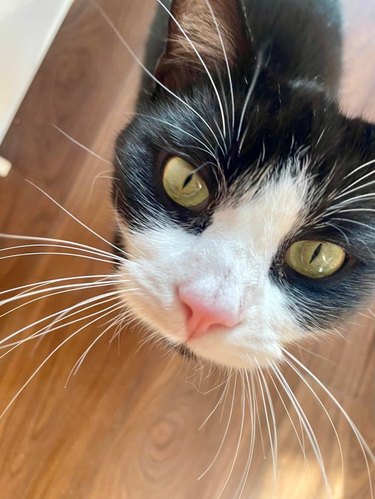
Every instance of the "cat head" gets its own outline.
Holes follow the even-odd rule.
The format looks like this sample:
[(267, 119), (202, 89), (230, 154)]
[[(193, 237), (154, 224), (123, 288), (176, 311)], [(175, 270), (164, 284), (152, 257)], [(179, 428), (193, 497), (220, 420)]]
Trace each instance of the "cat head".
[(177, 0), (172, 3), (168, 41), (154, 73), (156, 83), (150, 95), (142, 97), (136, 116), (119, 137), (116, 145), (113, 196), (118, 225), (118, 242), (127, 255), (118, 265), (123, 302), (156, 335), (199, 356), (221, 365), (249, 368), (281, 359), (285, 345), (313, 335), (334, 332), (356, 308), (373, 294), (375, 277), (375, 162), (375, 127), (361, 120), (344, 117), (321, 80), (290, 77), (273, 63), (269, 47), (255, 44), (241, 5), (235, 1)]

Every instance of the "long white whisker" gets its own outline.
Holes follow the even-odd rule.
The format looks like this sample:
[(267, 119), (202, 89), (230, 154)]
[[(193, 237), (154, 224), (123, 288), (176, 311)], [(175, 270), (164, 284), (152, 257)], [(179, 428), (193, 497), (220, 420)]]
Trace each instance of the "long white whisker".
[(104, 309), (106, 313), (90, 322), (70, 335), (63, 341), (50, 353), (33, 373), (21, 387), (16, 393), (7, 405), (0, 415), (0, 421), (1, 421), (10, 408), (17, 399), (29, 384), (44, 366), (54, 355), (63, 346), (71, 339), (84, 329), (88, 327), (99, 320), (112, 312), (112, 308), (118, 305), (116, 304)]
[(362, 185), (358, 186), (346, 191), (344, 190), (342, 194), (338, 195), (333, 198), (335, 200), (337, 200), (350, 194), (357, 191), (367, 187), (375, 184), (375, 180), (374, 180)]
[[(277, 428), (276, 418), (272, 401), (268, 386), (265, 378), (258, 361), (256, 361), (258, 368), (257, 375), (261, 389), (261, 393), (263, 401), (266, 418), (271, 449), (272, 460), (273, 464), (273, 474), (274, 484), (276, 487), (277, 479), (278, 453)], [(269, 421), (266, 400), (264, 394), (265, 390), (266, 395), (271, 414), (272, 423), (273, 431), (273, 439), (271, 433), (271, 429)], [(263, 391), (262, 383), (264, 387)]]
[(13, 338), (34, 327), (58, 316), (65, 311), (68, 313), (73, 310), (83, 305), (90, 303), (99, 299), (108, 297), (118, 293), (118, 291), (111, 291), (113, 292), (106, 293), (102, 295), (93, 297), (83, 301), (70, 307), (66, 309), (60, 310), (54, 313), (40, 319), (20, 329), (9, 335), (5, 338), (0, 340), (0, 345), (3, 344)]
[(216, 499), (220, 499), (230, 479), (234, 469), (238, 456), (243, 433), (245, 414), (245, 405), (244, 386), (244, 382), (243, 375), (242, 371), (240, 371), (242, 383), (241, 388), (242, 388), (241, 397), (241, 405), (242, 409), (241, 414), (241, 422), (239, 435), (236, 448), (235, 453), (231, 467), (229, 473), (221, 490)]
[(354, 224), (357, 225), (367, 228), (371, 230), (375, 230), (375, 227), (358, 221), (357, 220), (353, 220), (340, 217), (332, 217), (332, 220), (336, 220)]
[(96, 251), (85, 249), (80, 248), (72, 245), (50, 244), (46, 244), (40, 243), (38, 244), (32, 244), (12, 246), (3, 248), (0, 249), (0, 253), (21, 249), (28, 248), (57, 248), (68, 249), (78, 251), (84, 254), (92, 254), (105, 259), (109, 262), (116, 262), (116, 256), (114, 255), (109, 256), (103, 255)]
[(29, 184), (33, 186), (43, 194), (57, 206), (63, 211), (67, 214), (80, 225), (90, 232), (92, 234), (113, 248), (127, 256), (125, 252), (120, 248), (111, 243), (101, 236), (96, 232), (81, 221), (54, 199), (46, 192), (41, 188), (29, 180), (26, 180)]
[(344, 408), (333, 395), (324, 384), (320, 381), (318, 377), (313, 373), (302, 363), (294, 356), (287, 350), (283, 348), (283, 352), (293, 361), (317, 383), (323, 390), (328, 396), (335, 405), (341, 412), (344, 417), (352, 430), (360, 446), (365, 461), (368, 474), (369, 478), (369, 484), (370, 488), (371, 498), (373, 498), (373, 491), (370, 468), (369, 466), (368, 457), (375, 465), (375, 457), (373, 453), (362, 435)]
[(309, 464), (308, 463), (308, 462), (306, 454), (306, 450), (303, 439), (301, 439), (290, 413), (280, 392), (275, 381), (272, 376), (271, 372), (268, 371), (269, 376), (278, 395), (280, 399), (284, 409), (292, 426), (299, 444), (303, 454), (305, 463)]
[[(1, 318), (16, 311), (32, 303), (50, 298), (50, 297), (64, 294), (69, 293), (80, 291), (90, 290), (96, 288), (104, 287), (106, 286), (110, 286), (117, 283), (117, 281), (113, 281), (105, 284), (96, 284), (82, 285), (82, 287), (78, 287), (71, 289), (65, 289), (58, 291), (45, 295), (39, 296), (25, 303), (21, 304), (6, 312), (0, 315)], [(0, 341), (0, 349), (1, 347), (2, 341)]]
[(217, 87), (211, 74), (207, 66), (199, 52), (181, 25), (173, 15), (169, 9), (163, 4), (161, 0), (157, 0), (158, 4), (165, 10), (177, 26), (180, 31), (184, 36), (192, 48), (198, 58), (204, 69), (211, 83), (218, 101), (219, 106), (221, 115), (223, 129), (222, 133), (219, 128), (219, 132), (225, 144), (226, 128), (224, 110)]
[(320, 468), (326, 489), (330, 497), (332, 497), (332, 493), (320, 448), (318, 441), (310, 423), (298, 400), (293, 392), (289, 386), (285, 378), (276, 364), (272, 364), (271, 368), (279, 381), (286, 394), (289, 398), (296, 412), (299, 417), (308, 438), (310, 442)]
[[(84, 289), (92, 287), (93, 288), (115, 284), (119, 282), (119, 278), (114, 278), (113, 280), (107, 281), (95, 281), (92, 283), (65, 284), (51, 287), (47, 289), (38, 289), (25, 293), (21, 296), (16, 295), (9, 298), (5, 299), (0, 302), (0, 306), (16, 301), (34, 296), (42, 295), (47, 292), (50, 292), (67, 290), (71, 291)], [(42, 296), (43, 299), (54, 295), (54, 293), (46, 296)], [(0, 317), (9, 313), (9, 310), (2, 315)], [(27, 304), (22, 304), (23, 306)]]
[[(78, 360), (74, 365), (71, 371), (65, 384), (65, 388), (67, 386), (72, 376), (75, 376), (80, 368), (89, 352), (91, 351), (94, 346), (108, 331), (108, 330), (112, 328), (117, 318), (115, 318), (110, 324), (107, 328), (105, 328), (103, 332), (100, 333), (97, 337), (84, 352)], [(123, 305), (122, 304), (117, 308), (113, 309), (112, 312), (123, 309)]]
[(224, 387), (220, 397), (219, 396), (218, 402), (217, 402), (212, 410), (206, 418), (199, 428), (199, 431), (203, 430), (202, 429), (207, 423), (212, 416), (216, 411), (219, 406), (222, 402), (224, 398), (226, 391), (228, 388), (228, 383), (230, 378), (229, 377), (226, 379), (226, 383)]
[(206, 469), (198, 478), (198, 480), (201, 480), (208, 472), (212, 467), (216, 461), (221, 451), (227, 436), (232, 416), (234, 406), (234, 402), (236, 390), (237, 382), (237, 372), (235, 373), (234, 384), (233, 392), (230, 411), (227, 423), (222, 440), (218, 449), (213, 459), (209, 465)]
[(283, 359), (289, 366), (298, 376), (308, 388), (318, 402), (322, 408), (327, 417), (334, 432), (336, 440), (337, 440), (339, 449), (341, 464), (341, 472), (343, 477), (345, 476), (344, 471), (344, 461), (343, 452), (340, 439), (337, 431), (333, 421), (328, 411), (320, 398), (313, 389), (307, 381), (302, 375), (300, 371), (287, 359)]
[(8, 255), (0, 257), (0, 260), (7, 260), (13, 258), (37, 255), (38, 256), (44, 255), (55, 256), (68, 256), (83, 259), (91, 260), (100, 262), (105, 263), (111, 263), (111, 261), (107, 259), (100, 258), (82, 254), (81, 253), (61, 252), (53, 251), (55, 252), (47, 251), (42, 252), (26, 252)]
[[(203, 146), (204, 150), (209, 154), (217, 161), (219, 161), (215, 152), (210, 146), (208, 142), (206, 143), (202, 140), (178, 126), (167, 121), (152, 116), (148, 114), (142, 113), (136, 113), (137, 116), (143, 116), (154, 121), (164, 124), (170, 127), (179, 131), (185, 135), (192, 138)], [(199, 128), (197, 131), (200, 132)]]
[(203, 395), (207, 395), (210, 393), (211, 393), (216, 390), (222, 386), (227, 384), (228, 380), (233, 376), (234, 372), (231, 369), (227, 377), (221, 382), (208, 390), (202, 391), (200, 390), (198, 386), (195, 385), (193, 381), (189, 381), (199, 393)]
[(260, 419), (259, 406), (257, 399), (256, 384), (255, 386), (254, 377), (254, 371), (253, 371), (249, 374), (251, 374), (251, 390), (254, 403), (255, 410), (257, 423), (258, 425), (260, 435), (261, 445), (264, 459), (266, 459), (266, 454), (264, 440), (261, 421)]
[(27, 290), (17, 294), (18, 298), (23, 298), (25, 293), (32, 290), (37, 289), (50, 284), (55, 284), (60, 282), (71, 281), (94, 278), (97, 279), (104, 278), (102, 279), (113, 277), (113, 276), (106, 274), (101, 274), (97, 275), (93, 274), (92, 275), (74, 276), (61, 278), (51, 279), (43, 281), (36, 282), (20, 286), (14, 288), (10, 288), (0, 292), (0, 296), (5, 294), (9, 294), (16, 291)]
[[(238, 142), (241, 134), (244, 118), (250, 99), (256, 85), (263, 63), (263, 52), (259, 52), (256, 66), (253, 77), (251, 82), (245, 99), (243, 108), (241, 114), (240, 119), (237, 136), (237, 142)], [(240, 151), (242, 148), (243, 142), (247, 132), (247, 129), (246, 129), (242, 139), (241, 138), (239, 149)]]
[(366, 163), (361, 165), (352, 171), (343, 178), (346, 179), (358, 172), (360, 170), (374, 163), (375, 161), (375, 159), (372, 160)]
[(109, 165), (112, 165), (112, 163), (86, 146), (75, 139), (66, 132), (63, 130), (58, 126), (54, 124), (52, 124), (53, 128), (54, 128), (64, 136), (76, 145), (94, 157), (100, 160)]
[(136, 55), (114, 24), (110, 18), (106, 13), (95, 1), (91, 1), (92, 5), (96, 8), (104, 19), (114, 32), (119, 40), (146, 74), (162, 88), (171, 95), (193, 112), (207, 127), (213, 136), (219, 148), (224, 152), (222, 146), (212, 128), (204, 118), (191, 106), (183, 99), (169, 89), (151, 73)]
[(10, 239), (17, 240), (26, 240), (46, 242), (65, 244), (73, 245), (79, 247), (77, 248), (82, 248), (93, 251), (108, 257), (116, 259), (121, 259), (121, 257), (113, 255), (114, 254), (97, 248), (73, 241), (66, 240), (62, 239), (57, 239), (53, 238), (14, 234), (0, 233), (0, 238)]
[(91, 305), (78, 310), (72, 313), (67, 315), (63, 313), (47, 326), (45, 326), (29, 336), (19, 341), (7, 344), (0, 348), (10, 348), (5, 353), (0, 356), (0, 360), (1, 359), (9, 355), (13, 351), (20, 346), (33, 340), (37, 338), (42, 338), (48, 335), (52, 332), (68, 327), (68, 326), (100, 314), (101, 314), (101, 310), (68, 322), (64, 322), (57, 326), (53, 326), (56, 324), (73, 316), (95, 307), (108, 303), (114, 300), (118, 300), (117, 292), (115, 295), (108, 299), (95, 302), (95, 303)]
[(238, 488), (239, 490), (238, 499), (241, 499), (244, 489), (245, 488), (250, 470), (255, 448), (256, 426), (256, 421), (255, 408), (250, 388), (250, 383), (248, 373), (246, 370), (244, 374), (246, 378), (247, 396), (248, 395), (251, 432), (250, 439), (248, 456), (247, 461), (242, 479)]
[[(345, 188), (340, 190), (340, 191), (342, 194), (347, 193), (348, 190), (352, 188), (359, 183), (362, 182), (367, 178), (375, 174), (375, 169), (363, 176), (358, 179)], [(366, 184), (360, 187), (364, 187), (368, 184)]]
[(209, 0), (206, 0), (206, 3), (210, 11), (212, 17), (215, 24), (216, 29), (220, 42), (225, 60), (227, 71), (229, 85), (231, 98), (232, 112), (232, 133), (234, 129), (235, 119), (235, 107), (234, 96), (232, 76), (228, 59), (227, 54), (221, 32), (220, 27)]

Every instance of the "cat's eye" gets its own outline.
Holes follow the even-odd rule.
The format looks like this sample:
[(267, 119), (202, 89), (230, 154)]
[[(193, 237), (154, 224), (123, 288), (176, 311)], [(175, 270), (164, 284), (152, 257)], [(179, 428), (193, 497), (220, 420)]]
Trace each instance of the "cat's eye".
[(165, 191), (172, 200), (183, 207), (192, 209), (201, 205), (207, 201), (209, 197), (209, 192), (206, 183), (193, 166), (183, 159), (178, 157), (172, 157), (166, 164), (164, 168), (162, 180)]
[(302, 240), (291, 245), (287, 252), (285, 259), (286, 263), (294, 270), (300, 274), (313, 279), (318, 279), (327, 277), (332, 275), (342, 268), (346, 259), (346, 253), (342, 247), (331, 242), (314, 240)]

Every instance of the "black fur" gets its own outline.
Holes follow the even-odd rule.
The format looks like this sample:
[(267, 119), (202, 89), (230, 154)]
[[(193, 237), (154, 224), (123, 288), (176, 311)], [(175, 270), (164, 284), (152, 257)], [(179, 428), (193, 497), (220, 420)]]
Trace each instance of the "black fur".
[[(334, 98), (339, 83), (341, 63), (341, 35), (339, 7), (333, 0), (249, 0), (243, 3), (243, 13), (248, 30), (249, 45), (232, 67), (236, 108), (236, 125), (232, 135), (218, 145), (212, 132), (219, 135), (216, 123), (220, 123), (219, 105), (205, 72), (198, 72), (174, 92), (206, 119), (206, 124), (193, 111), (148, 78), (144, 82), (137, 107), (138, 115), (119, 136), (116, 147), (114, 194), (119, 212), (130, 226), (137, 229), (155, 223), (161, 211), (186, 230), (199, 233), (209, 225), (214, 208), (223, 203), (235, 203), (238, 196), (255, 183), (259, 173), (270, 167), (270, 175), (279, 175), (290, 158), (308, 158), (311, 178), (312, 200), (309, 221), (300, 233), (291, 235), (280, 250), (270, 271), (273, 279), (293, 297), (293, 311), (306, 331), (312, 327), (328, 328), (372, 295), (375, 287), (375, 227), (374, 212), (364, 210), (375, 210), (375, 171), (372, 163), (347, 179), (348, 174), (361, 165), (375, 158), (375, 126), (358, 119), (352, 120), (342, 115)], [(330, 278), (315, 281), (303, 277), (290, 270), (284, 263), (285, 250), (292, 241), (301, 238), (322, 238), (342, 245), (349, 255), (344, 269)], [(185, 157), (196, 167), (207, 164), (201, 171), (210, 187), (212, 198), (203, 211), (197, 212), (178, 207), (165, 195), (160, 180), (160, 171), (166, 158), (173, 155)], [(154, 67), (163, 50), (167, 18), (161, 10), (156, 19), (146, 58), (149, 69)], [(345, 205), (343, 209), (358, 209), (362, 211), (329, 213), (335, 202), (332, 198), (354, 182), (360, 187), (361, 178), (367, 175), (368, 186), (355, 190), (352, 195), (367, 195), (361, 200)], [(236, 138), (242, 109), (249, 87), (260, 64), (261, 68), (244, 118), (244, 129), (248, 129), (242, 148)], [(225, 97), (230, 107), (230, 96), (225, 67), (219, 62), (213, 78), (219, 87), (223, 85)], [(193, 136), (201, 137), (216, 152), (219, 168), (209, 153), (203, 151)], [(243, 186), (234, 193), (230, 188), (240, 175), (243, 179)], [(229, 8), (234, 0), (226, 0)], [(313, 194), (321, 187), (321, 195)]]

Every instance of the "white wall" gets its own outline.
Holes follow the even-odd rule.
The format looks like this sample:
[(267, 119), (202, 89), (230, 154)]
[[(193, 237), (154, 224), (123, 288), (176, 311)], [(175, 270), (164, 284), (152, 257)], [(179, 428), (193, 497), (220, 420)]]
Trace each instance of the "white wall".
[(3, 139), (44, 57), (71, 5), (74, 0), (0, 0), (0, 144)]

